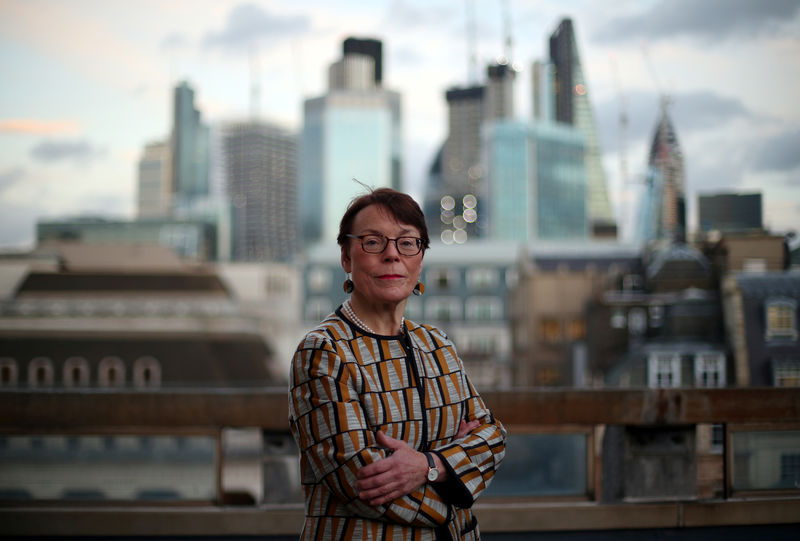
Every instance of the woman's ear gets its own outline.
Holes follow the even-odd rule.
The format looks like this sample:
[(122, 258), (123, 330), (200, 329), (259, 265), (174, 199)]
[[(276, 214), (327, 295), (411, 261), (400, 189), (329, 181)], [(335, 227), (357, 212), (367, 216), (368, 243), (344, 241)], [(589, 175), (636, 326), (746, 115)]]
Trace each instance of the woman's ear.
[(347, 250), (349, 246), (341, 246), (341, 264), (346, 273), (351, 273), (351, 261)]

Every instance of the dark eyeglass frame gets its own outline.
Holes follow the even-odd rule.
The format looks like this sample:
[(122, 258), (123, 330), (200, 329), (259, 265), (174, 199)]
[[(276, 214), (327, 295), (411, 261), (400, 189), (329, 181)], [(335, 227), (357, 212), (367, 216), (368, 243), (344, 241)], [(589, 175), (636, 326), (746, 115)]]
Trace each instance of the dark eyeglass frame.
[[(349, 238), (359, 239), (363, 252), (371, 254), (380, 254), (384, 252), (388, 246), (390, 241), (394, 241), (397, 252), (402, 255), (411, 257), (419, 254), (422, 250), (423, 242), (421, 238), (412, 236), (403, 236), (395, 238), (391, 238), (378, 234), (368, 234), (360, 235), (346, 234), (345, 236)], [(413, 253), (406, 253), (402, 251), (398, 242), (402, 239), (410, 239), (414, 241), (417, 250)], [(371, 251), (366, 248), (364, 240), (369, 237), (383, 241), (383, 246), (377, 251)]]

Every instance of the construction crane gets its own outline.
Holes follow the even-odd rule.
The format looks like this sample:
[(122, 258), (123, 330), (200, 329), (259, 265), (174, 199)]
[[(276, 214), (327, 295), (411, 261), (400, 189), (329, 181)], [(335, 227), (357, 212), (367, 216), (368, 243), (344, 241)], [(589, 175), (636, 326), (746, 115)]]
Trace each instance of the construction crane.
[(478, 78), (477, 39), (477, 30), (475, 18), (475, 0), (465, 0), (466, 16), (466, 22), (467, 26), (466, 31), (468, 58), (468, 84), (477, 84)]
[(623, 92), (620, 80), (617, 63), (616, 55), (611, 54), (610, 57), (613, 79), (619, 102), (618, 132), (619, 142), (619, 157), (620, 179), (622, 185), (625, 185), (628, 181), (627, 146), (627, 131), (628, 127), (627, 100)]
[(507, 63), (511, 66), (513, 53), (513, 44), (511, 26), (511, 17), (509, 0), (503, 0), (503, 12), (504, 46), (504, 55)]
[(256, 43), (250, 43), (249, 48), (250, 87), (250, 112), (251, 120), (255, 121), (259, 118), (260, 108), (261, 89), (260, 82), (260, 67), (258, 47)]

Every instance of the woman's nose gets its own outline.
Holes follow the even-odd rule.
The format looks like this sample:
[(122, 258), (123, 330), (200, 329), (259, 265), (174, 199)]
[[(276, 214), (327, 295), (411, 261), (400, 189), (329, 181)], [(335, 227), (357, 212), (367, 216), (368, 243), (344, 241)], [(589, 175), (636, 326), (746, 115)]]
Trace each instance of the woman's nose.
[(383, 253), (384, 258), (389, 259), (398, 259), (400, 255), (397, 246), (396, 241), (392, 240), (389, 240), (385, 249)]

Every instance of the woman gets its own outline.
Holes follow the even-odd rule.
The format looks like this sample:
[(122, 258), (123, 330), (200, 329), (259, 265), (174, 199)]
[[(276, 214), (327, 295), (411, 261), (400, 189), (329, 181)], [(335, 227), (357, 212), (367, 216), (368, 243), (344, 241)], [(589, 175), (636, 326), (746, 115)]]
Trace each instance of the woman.
[(504, 455), (505, 429), (495, 420), (469, 381), (451, 340), (439, 329), (405, 320), (403, 316), (406, 302), (412, 291), (420, 295), (424, 289), (419, 278), (429, 240), (422, 211), (410, 196), (382, 187), (354, 200), (342, 218), (338, 237), (342, 266), (349, 276), (344, 287), (350, 298), (302, 340), (294, 356), (290, 377), (290, 424), (301, 455), (301, 473), (307, 512), (301, 539), (479, 539), (478, 524), (470, 509), (476, 498), (486, 489)]

